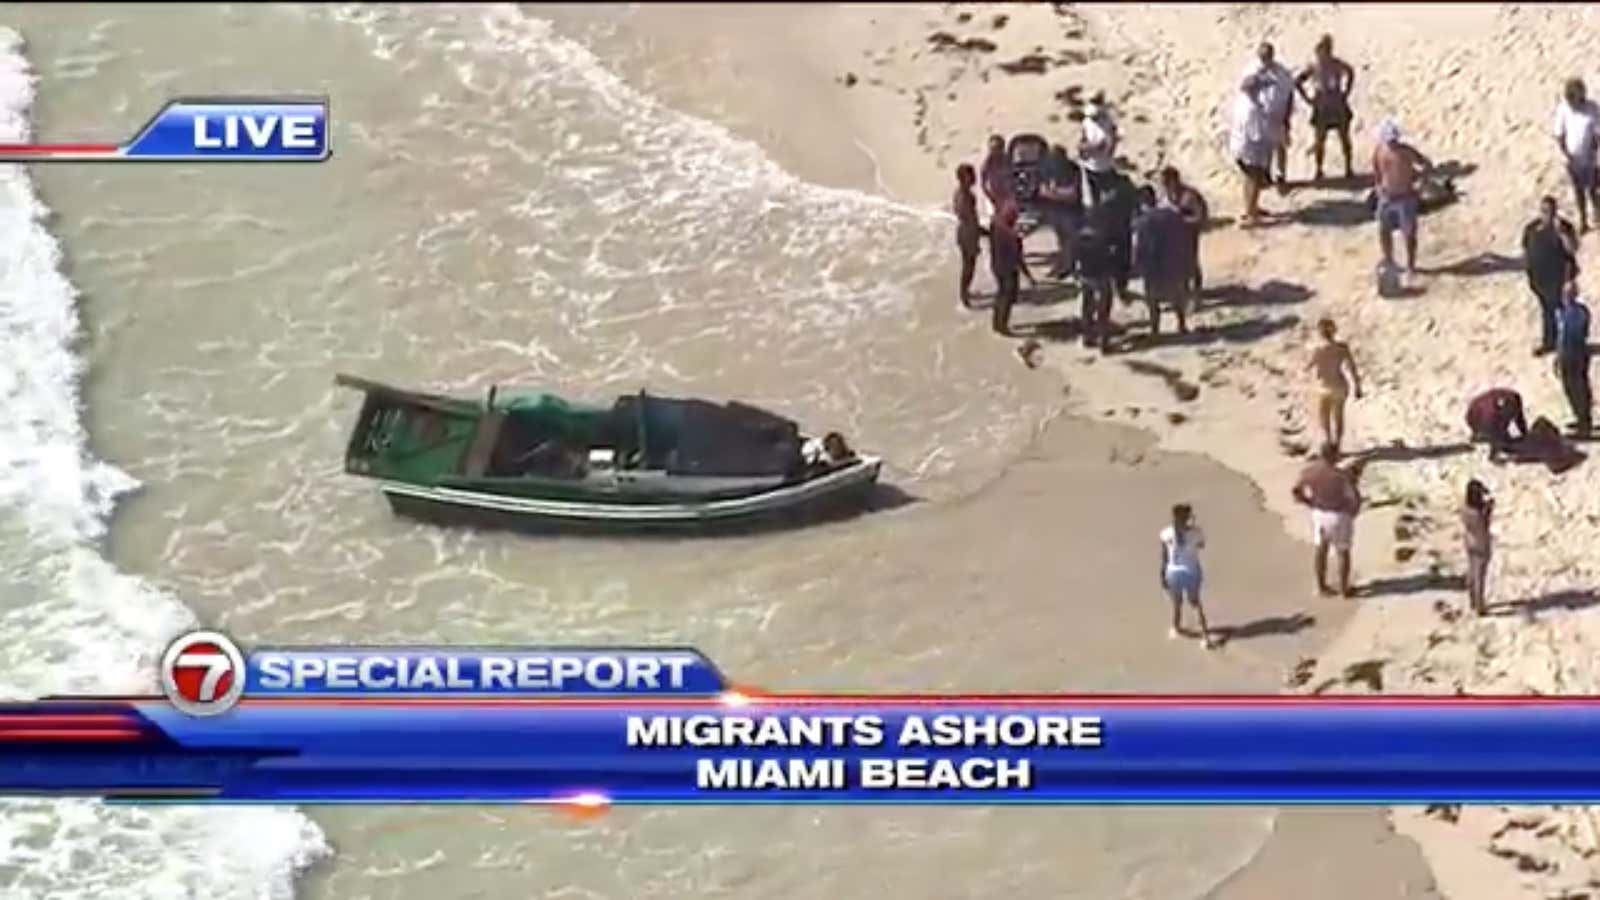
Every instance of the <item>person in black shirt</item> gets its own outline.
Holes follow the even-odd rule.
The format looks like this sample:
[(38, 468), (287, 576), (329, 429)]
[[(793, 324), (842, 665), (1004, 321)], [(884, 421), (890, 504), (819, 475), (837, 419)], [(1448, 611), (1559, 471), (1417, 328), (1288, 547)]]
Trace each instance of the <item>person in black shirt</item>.
[(1180, 333), (1188, 333), (1188, 295), (1194, 272), (1190, 248), (1190, 233), (1181, 213), (1172, 207), (1158, 202), (1153, 188), (1145, 187), (1139, 190), (1140, 209), (1135, 218), (1134, 233), (1134, 250), (1136, 266), (1143, 283), (1144, 293), (1149, 312), (1150, 335), (1160, 334), (1161, 311), (1163, 305), (1171, 306), (1175, 312)]
[(1055, 145), (1046, 157), (1041, 168), (1041, 183), (1036, 202), (1043, 219), (1054, 231), (1058, 247), (1057, 259), (1050, 273), (1051, 277), (1062, 278), (1072, 272), (1074, 267), (1074, 245), (1077, 232), (1082, 225), (1083, 209), (1083, 171), (1072, 159), (1064, 146)]
[(1554, 349), (1557, 326), (1557, 310), (1561, 302), (1563, 286), (1577, 274), (1576, 256), (1577, 236), (1571, 223), (1558, 215), (1557, 201), (1551, 195), (1541, 198), (1539, 217), (1528, 223), (1522, 234), (1522, 247), (1529, 284), (1541, 307), (1542, 328), (1540, 344), (1534, 353), (1542, 355)]
[(1077, 236), (1077, 265), (1081, 291), (1081, 314), (1084, 346), (1093, 346), (1097, 344), (1103, 353), (1109, 349), (1111, 325), (1111, 302), (1117, 270), (1114, 247), (1109, 232), (1104, 206), (1097, 206), (1089, 215)]
[(1113, 267), (1112, 277), (1116, 296), (1125, 303), (1128, 299), (1128, 286), (1133, 270), (1133, 228), (1135, 216), (1138, 210), (1139, 194), (1133, 182), (1122, 173), (1111, 173), (1105, 184), (1104, 190), (1094, 208), (1094, 213), (1100, 216), (1106, 239), (1109, 245)]

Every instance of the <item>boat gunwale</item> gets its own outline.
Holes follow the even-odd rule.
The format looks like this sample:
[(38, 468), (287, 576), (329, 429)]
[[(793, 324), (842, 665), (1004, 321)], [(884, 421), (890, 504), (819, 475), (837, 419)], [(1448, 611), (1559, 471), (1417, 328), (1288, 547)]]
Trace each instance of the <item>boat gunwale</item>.
[(480, 509), (554, 519), (605, 521), (666, 522), (733, 518), (781, 511), (839, 490), (876, 481), (882, 465), (882, 458), (862, 454), (835, 470), (794, 483), (748, 495), (697, 502), (651, 503), (614, 503), (531, 498), (451, 487), (418, 485), (392, 480), (380, 480), (379, 487), (386, 497), (429, 501), (464, 509)]

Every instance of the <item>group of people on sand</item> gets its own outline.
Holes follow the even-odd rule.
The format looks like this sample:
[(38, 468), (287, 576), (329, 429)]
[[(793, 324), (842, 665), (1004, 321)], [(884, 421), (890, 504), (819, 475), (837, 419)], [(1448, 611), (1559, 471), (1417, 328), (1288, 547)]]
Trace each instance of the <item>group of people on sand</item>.
[[(1241, 76), (1233, 102), (1229, 146), (1241, 174), (1244, 212), (1241, 227), (1254, 227), (1272, 218), (1261, 206), (1261, 193), (1274, 182), (1281, 194), (1289, 192), (1288, 161), (1296, 97), (1309, 105), (1313, 142), (1314, 183), (1324, 183), (1327, 136), (1336, 134), (1343, 155), (1345, 181), (1352, 182), (1356, 177), (1351, 129), (1355, 115), (1350, 100), (1355, 82), (1355, 68), (1335, 54), (1331, 35), (1323, 35), (1315, 45), (1312, 61), (1295, 74), (1277, 60), (1274, 45), (1263, 42)], [(1373, 185), (1371, 199), (1378, 228), (1381, 257), (1380, 272), (1393, 279), (1399, 276), (1393, 250), (1393, 233), (1399, 231), (1404, 242), (1407, 274), (1414, 274), (1423, 187), (1436, 170), (1431, 160), (1403, 138), (1398, 123), (1388, 118), (1379, 125), (1371, 162)]]
[(1229, 147), (1243, 177), (1244, 225), (1258, 224), (1265, 216), (1259, 204), (1262, 190), (1275, 183), (1282, 193), (1288, 190), (1288, 151), (1291, 141), (1293, 113), (1297, 96), (1309, 106), (1313, 138), (1314, 180), (1323, 181), (1328, 134), (1337, 135), (1343, 154), (1345, 178), (1355, 177), (1351, 131), (1354, 115), (1349, 100), (1355, 81), (1355, 69), (1334, 54), (1332, 36), (1325, 35), (1316, 43), (1313, 61), (1295, 74), (1277, 60), (1275, 46), (1263, 41), (1241, 77), (1233, 103)]
[[(1202, 287), (1200, 237), (1212, 216), (1205, 198), (1169, 165), (1142, 187), (1119, 169), (1117, 125), (1102, 95), (1096, 95), (1085, 110), (1075, 153), (1056, 143), (1039, 163), (1032, 191), (1024, 199), (1005, 137), (991, 136), (982, 166), (959, 165), (953, 204), (962, 263), (958, 294), (963, 306), (974, 306), (971, 288), (985, 236), (997, 291), (991, 315), (994, 331), (1006, 335), (1023, 280), (1038, 284), (1023, 255), (1025, 211), (1054, 234), (1056, 249), (1046, 278), (1077, 281), (1084, 343), (1109, 349), (1112, 299), (1130, 300), (1129, 280), (1141, 277), (1151, 333), (1159, 334), (1163, 309), (1175, 311), (1179, 331), (1189, 330), (1188, 314)], [(1552, 128), (1578, 205), (1578, 226), (1562, 217), (1555, 197), (1542, 197), (1538, 216), (1522, 231), (1522, 246), (1528, 282), (1540, 308), (1539, 355), (1549, 354), (1573, 412), (1572, 435), (1592, 435), (1590, 314), (1577, 283), (1579, 238), (1600, 215), (1600, 111), (1578, 78), (1565, 83)], [(1309, 106), (1315, 183), (1324, 182), (1327, 137), (1338, 138), (1346, 181), (1357, 178), (1352, 139), (1354, 68), (1334, 53), (1332, 37), (1322, 36), (1308, 65), (1294, 73), (1277, 61), (1275, 47), (1262, 42), (1240, 80), (1232, 111), (1229, 149), (1243, 177), (1243, 227), (1267, 220), (1261, 193), (1273, 184), (1288, 193), (1288, 150), (1297, 98)], [(1306, 364), (1314, 390), (1313, 413), (1321, 443), (1290, 492), (1310, 513), (1315, 585), (1324, 595), (1352, 596), (1351, 550), (1362, 498), (1359, 486), (1362, 463), (1343, 463), (1347, 403), (1363, 395), (1360, 368), (1332, 318), (1322, 318)], [(1392, 234), (1402, 234), (1407, 273), (1417, 271), (1418, 222), (1429, 180), (1438, 173), (1432, 161), (1403, 138), (1398, 123), (1387, 119), (1378, 126), (1369, 168), (1373, 189), (1367, 200), (1378, 225), (1381, 294), (1385, 270), (1398, 274)], [(1491, 460), (1539, 461), (1558, 473), (1583, 457), (1547, 417), (1529, 424), (1521, 395), (1511, 388), (1494, 387), (1472, 398), (1465, 416), (1472, 439), (1489, 445)], [(1179, 503), (1160, 535), (1159, 580), (1172, 605), (1171, 635), (1185, 635), (1183, 610), (1193, 607), (1203, 644), (1216, 646), (1201, 603), (1203, 535), (1191, 506)], [(1484, 482), (1471, 479), (1459, 512), (1471, 610), (1485, 612), (1494, 503)], [(977, 188), (992, 210), (987, 228), (981, 223)]]
[[(981, 166), (958, 165), (953, 202), (961, 264), (957, 295), (964, 307), (974, 306), (972, 287), (984, 236), (988, 238), (990, 267), (996, 287), (991, 312), (993, 330), (1002, 335), (1011, 334), (1011, 316), (1024, 280), (1038, 286), (1023, 252), (1024, 214), (1054, 234), (1055, 250), (1046, 279), (1075, 282), (1080, 296), (1083, 344), (1109, 351), (1116, 328), (1112, 320), (1112, 300), (1131, 301), (1130, 280), (1141, 278), (1151, 335), (1160, 333), (1163, 310), (1173, 309), (1180, 333), (1189, 330), (1189, 311), (1203, 284), (1198, 247), (1210, 214), (1206, 199), (1170, 165), (1155, 174), (1154, 183), (1140, 186), (1119, 168), (1116, 152), (1120, 134), (1102, 95), (1094, 96), (1084, 112), (1076, 153), (1061, 144), (1052, 145), (1025, 174), (1014, 166), (1005, 136), (992, 135)], [(992, 212), (986, 229), (981, 223), (978, 189)]]

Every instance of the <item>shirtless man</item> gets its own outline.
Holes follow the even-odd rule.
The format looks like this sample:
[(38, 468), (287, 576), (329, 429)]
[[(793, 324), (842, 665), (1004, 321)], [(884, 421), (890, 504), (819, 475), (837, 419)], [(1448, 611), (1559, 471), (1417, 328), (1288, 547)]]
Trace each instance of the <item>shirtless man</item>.
[(957, 185), (952, 198), (952, 211), (957, 221), (956, 240), (961, 260), (961, 267), (958, 285), (958, 298), (963, 307), (971, 307), (971, 287), (980, 250), (980, 240), (982, 229), (979, 222), (977, 200), (972, 191), (977, 177), (973, 167), (967, 163), (961, 163), (956, 170)]
[(1394, 267), (1392, 232), (1398, 228), (1404, 237), (1407, 257), (1407, 273), (1415, 274), (1419, 201), (1419, 181), (1433, 170), (1433, 162), (1401, 138), (1400, 128), (1393, 120), (1387, 120), (1379, 127), (1379, 141), (1371, 160), (1377, 194), (1377, 216), (1382, 256), (1386, 267)]
[[(1316, 44), (1314, 61), (1299, 73), (1295, 81), (1296, 89), (1311, 108), (1311, 122), (1314, 132), (1313, 155), (1316, 181), (1324, 178), (1325, 143), (1329, 131), (1335, 131), (1339, 138), (1345, 164), (1345, 178), (1353, 178), (1353, 159), (1350, 129), (1353, 113), (1348, 101), (1355, 79), (1353, 68), (1333, 54), (1333, 37), (1325, 34)], [(1312, 89), (1307, 91), (1307, 82), (1311, 83)]]
[(1306, 368), (1315, 376), (1317, 396), (1315, 413), (1326, 444), (1337, 450), (1341, 448), (1344, 434), (1346, 403), (1352, 391), (1357, 399), (1363, 397), (1359, 372), (1348, 344), (1337, 339), (1337, 327), (1331, 318), (1323, 318), (1318, 323), (1318, 331), (1322, 340), (1312, 353)]
[(990, 205), (991, 212), (997, 212), (1004, 203), (1014, 196), (1014, 176), (1006, 148), (1006, 140), (1002, 135), (990, 135), (987, 145), (987, 153), (980, 167), (979, 176), (982, 190)]
[(1346, 598), (1352, 596), (1351, 581), (1351, 551), (1354, 521), (1362, 502), (1353, 474), (1338, 466), (1339, 451), (1331, 445), (1324, 445), (1319, 452), (1318, 459), (1305, 468), (1292, 491), (1293, 499), (1311, 509), (1312, 531), (1315, 548), (1314, 571), (1317, 589), (1324, 595), (1331, 595), (1332, 591), (1327, 582), (1327, 559), (1330, 546), (1336, 551), (1339, 563), (1339, 593)]

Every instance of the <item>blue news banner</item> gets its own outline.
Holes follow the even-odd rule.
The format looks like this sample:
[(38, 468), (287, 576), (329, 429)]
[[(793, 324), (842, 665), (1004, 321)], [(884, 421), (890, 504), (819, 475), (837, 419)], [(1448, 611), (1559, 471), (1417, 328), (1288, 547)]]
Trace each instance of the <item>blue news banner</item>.
[(92, 794), (130, 802), (517, 802), (596, 806), (653, 803), (1260, 804), (1311, 803), (1600, 803), (1600, 698), (986, 697), (771, 696), (736, 693), (706, 658), (688, 649), (393, 648), (261, 649), (243, 655), (211, 633), (169, 651), (161, 673), (165, 699), (74, 698), (0, 707), (0, 793)]

